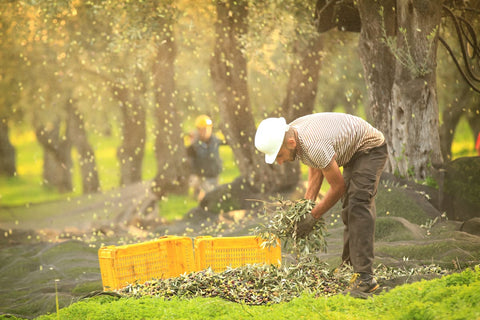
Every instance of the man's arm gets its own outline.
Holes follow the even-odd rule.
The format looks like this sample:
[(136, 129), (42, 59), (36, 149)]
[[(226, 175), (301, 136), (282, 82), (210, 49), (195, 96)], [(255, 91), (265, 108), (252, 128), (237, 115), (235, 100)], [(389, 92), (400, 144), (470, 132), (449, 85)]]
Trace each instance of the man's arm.
[(315, 201), (318, 195), (322, 185), (324, 176), (322, 170), (310, 167), (309, 166), (308, 178), (307, 189), (305, 195), (305, 199), (309, 199), (310, 200)]
[[(346, 188), (344, 180), (337, 163), (334, 157), (328, 166), (321, 171), (322, 175), (322, 180), (324, 176), (330, 185), (330, 189), (327, 192), (322, 200), (316, 204), (311, 213), (314, 218), (318, 219), (332, 207), (342, 196), (345, 192)], [(316, 195), (318, 194), (321, 184), (320, 182)], [(309, 183), (310, 181), (310, 170), (309, 172)], [(310, 191), (314, 192), (316, 190), (313, 189)]]

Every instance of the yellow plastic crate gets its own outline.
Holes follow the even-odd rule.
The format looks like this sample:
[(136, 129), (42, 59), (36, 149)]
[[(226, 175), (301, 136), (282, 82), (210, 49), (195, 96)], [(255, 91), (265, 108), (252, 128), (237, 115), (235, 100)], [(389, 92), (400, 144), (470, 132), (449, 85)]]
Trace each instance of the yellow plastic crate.
[(184, 273), (188, 273), (194, 271), (195, 266), (194, 262), (193, 247), (192, 239), (188, 237), (166, 236), (155, 240), (137, 244), (118, 246), (108, 246), (100, 248), (98, 253), (99, 257), (100, 268), (104, 290), (114, 290), (122, 288), (131, 283), (137, 282), (142, 283), (155, 278), (162, 279), (179, 276)]
[(233, 237), (222, 237), (216, 238), (208, 236), (196, 237), (194, 241), (195, 255), (195, 263), (197, 271), (203, 270), (209, 267), (216, 272), (220, 272), (225, 270), (229, 267), (234, 268), (249, 264), (281, 264), (281, 252), (280, 241), (276, 247), (264, 248), (261, 247), (263, 240), (255, 236)]

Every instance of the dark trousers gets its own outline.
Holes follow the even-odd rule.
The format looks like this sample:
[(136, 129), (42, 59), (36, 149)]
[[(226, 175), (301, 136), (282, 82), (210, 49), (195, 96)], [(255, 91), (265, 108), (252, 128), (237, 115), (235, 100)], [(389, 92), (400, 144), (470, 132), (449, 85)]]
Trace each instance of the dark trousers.
[(385, 143), (384, 145), (365, 151), (355, 154), (351, 161), (343, 167), (343, 175), (347, 189), (342, 201), (342, 219), (345, 226), (344, 233), (344, 244), (342, 256), (343, 262), (352, 264), (354, 272), (373, 274), (374, 246), (375, 222), (376, 215), (375, 198), (377, 191), (377, 187), (387, 159), (387, 147)]

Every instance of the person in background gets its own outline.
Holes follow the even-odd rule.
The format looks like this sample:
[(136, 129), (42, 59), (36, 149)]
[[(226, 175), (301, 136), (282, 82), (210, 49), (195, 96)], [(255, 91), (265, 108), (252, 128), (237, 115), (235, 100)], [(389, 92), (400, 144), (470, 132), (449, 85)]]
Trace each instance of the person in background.
[[(361, 298), (379, 288), (373, 273), (375, 220), (375, 197), (380, 177), (387, 160), (387, 148), (383, 134), (364, 120), (352, 115), (341, 113), (317, 113), (301, 117), (288, 124), (283, 117), (265, 119), (258, 126), (255, 138), (255, 147), (265, 154), (265, 161), (269, 164), (276, 162), (280, 164), (298, 159), (309, 167), (307, 190), (304, 197), (317, 202), (311, 212), (297, 224), (297, 237), (305, 237), (311, 233), (315, 224), (338, 200), (342, 199), (342, 218), (344, 225), (344, 244), (342, 256), (343, 263), (352, 265), (355, 273), (350, 286), (344, 293)], [(322, 199), (317, 200), (324, 178), (328, 181), (330, 188)], [(343, 165), (343, 176), (340, 170)]]
[(199, 202), (205, 195), (207, 193), (215, 188), (218, 184), (218, 177), (222, 170), (223, 166), (219, 153), (219, 146), (223, 143), (213, 134), (213, 123), (210, 117), (206, 115), (201, 115), (196, 118), (195, 123), (196, 130), (192, 138), (192, 143), (187, 149), (187, 154), (189, 161), (191, 170), (190, 185), (193, 188), (194, 195)]
[(480, 132), (479, 132), (476, 142), (475, 148), (477, 152), (478, 156), (480, 156)]

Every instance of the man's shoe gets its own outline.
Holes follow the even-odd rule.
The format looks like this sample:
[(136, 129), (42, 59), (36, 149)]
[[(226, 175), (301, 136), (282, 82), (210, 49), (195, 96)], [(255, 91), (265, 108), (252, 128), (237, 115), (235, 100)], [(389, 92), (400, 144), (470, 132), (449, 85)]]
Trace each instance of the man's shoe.
[(368, 296), (379, 288), (379, 286), (375, 279), (372, 275), (364, 273), (357, 273), (352, 276), (350, 283), (347, 289), (342, 292), (342, 294), (346, 295), (350, 294), (352, 297), (361, 298), (367, 298)]

